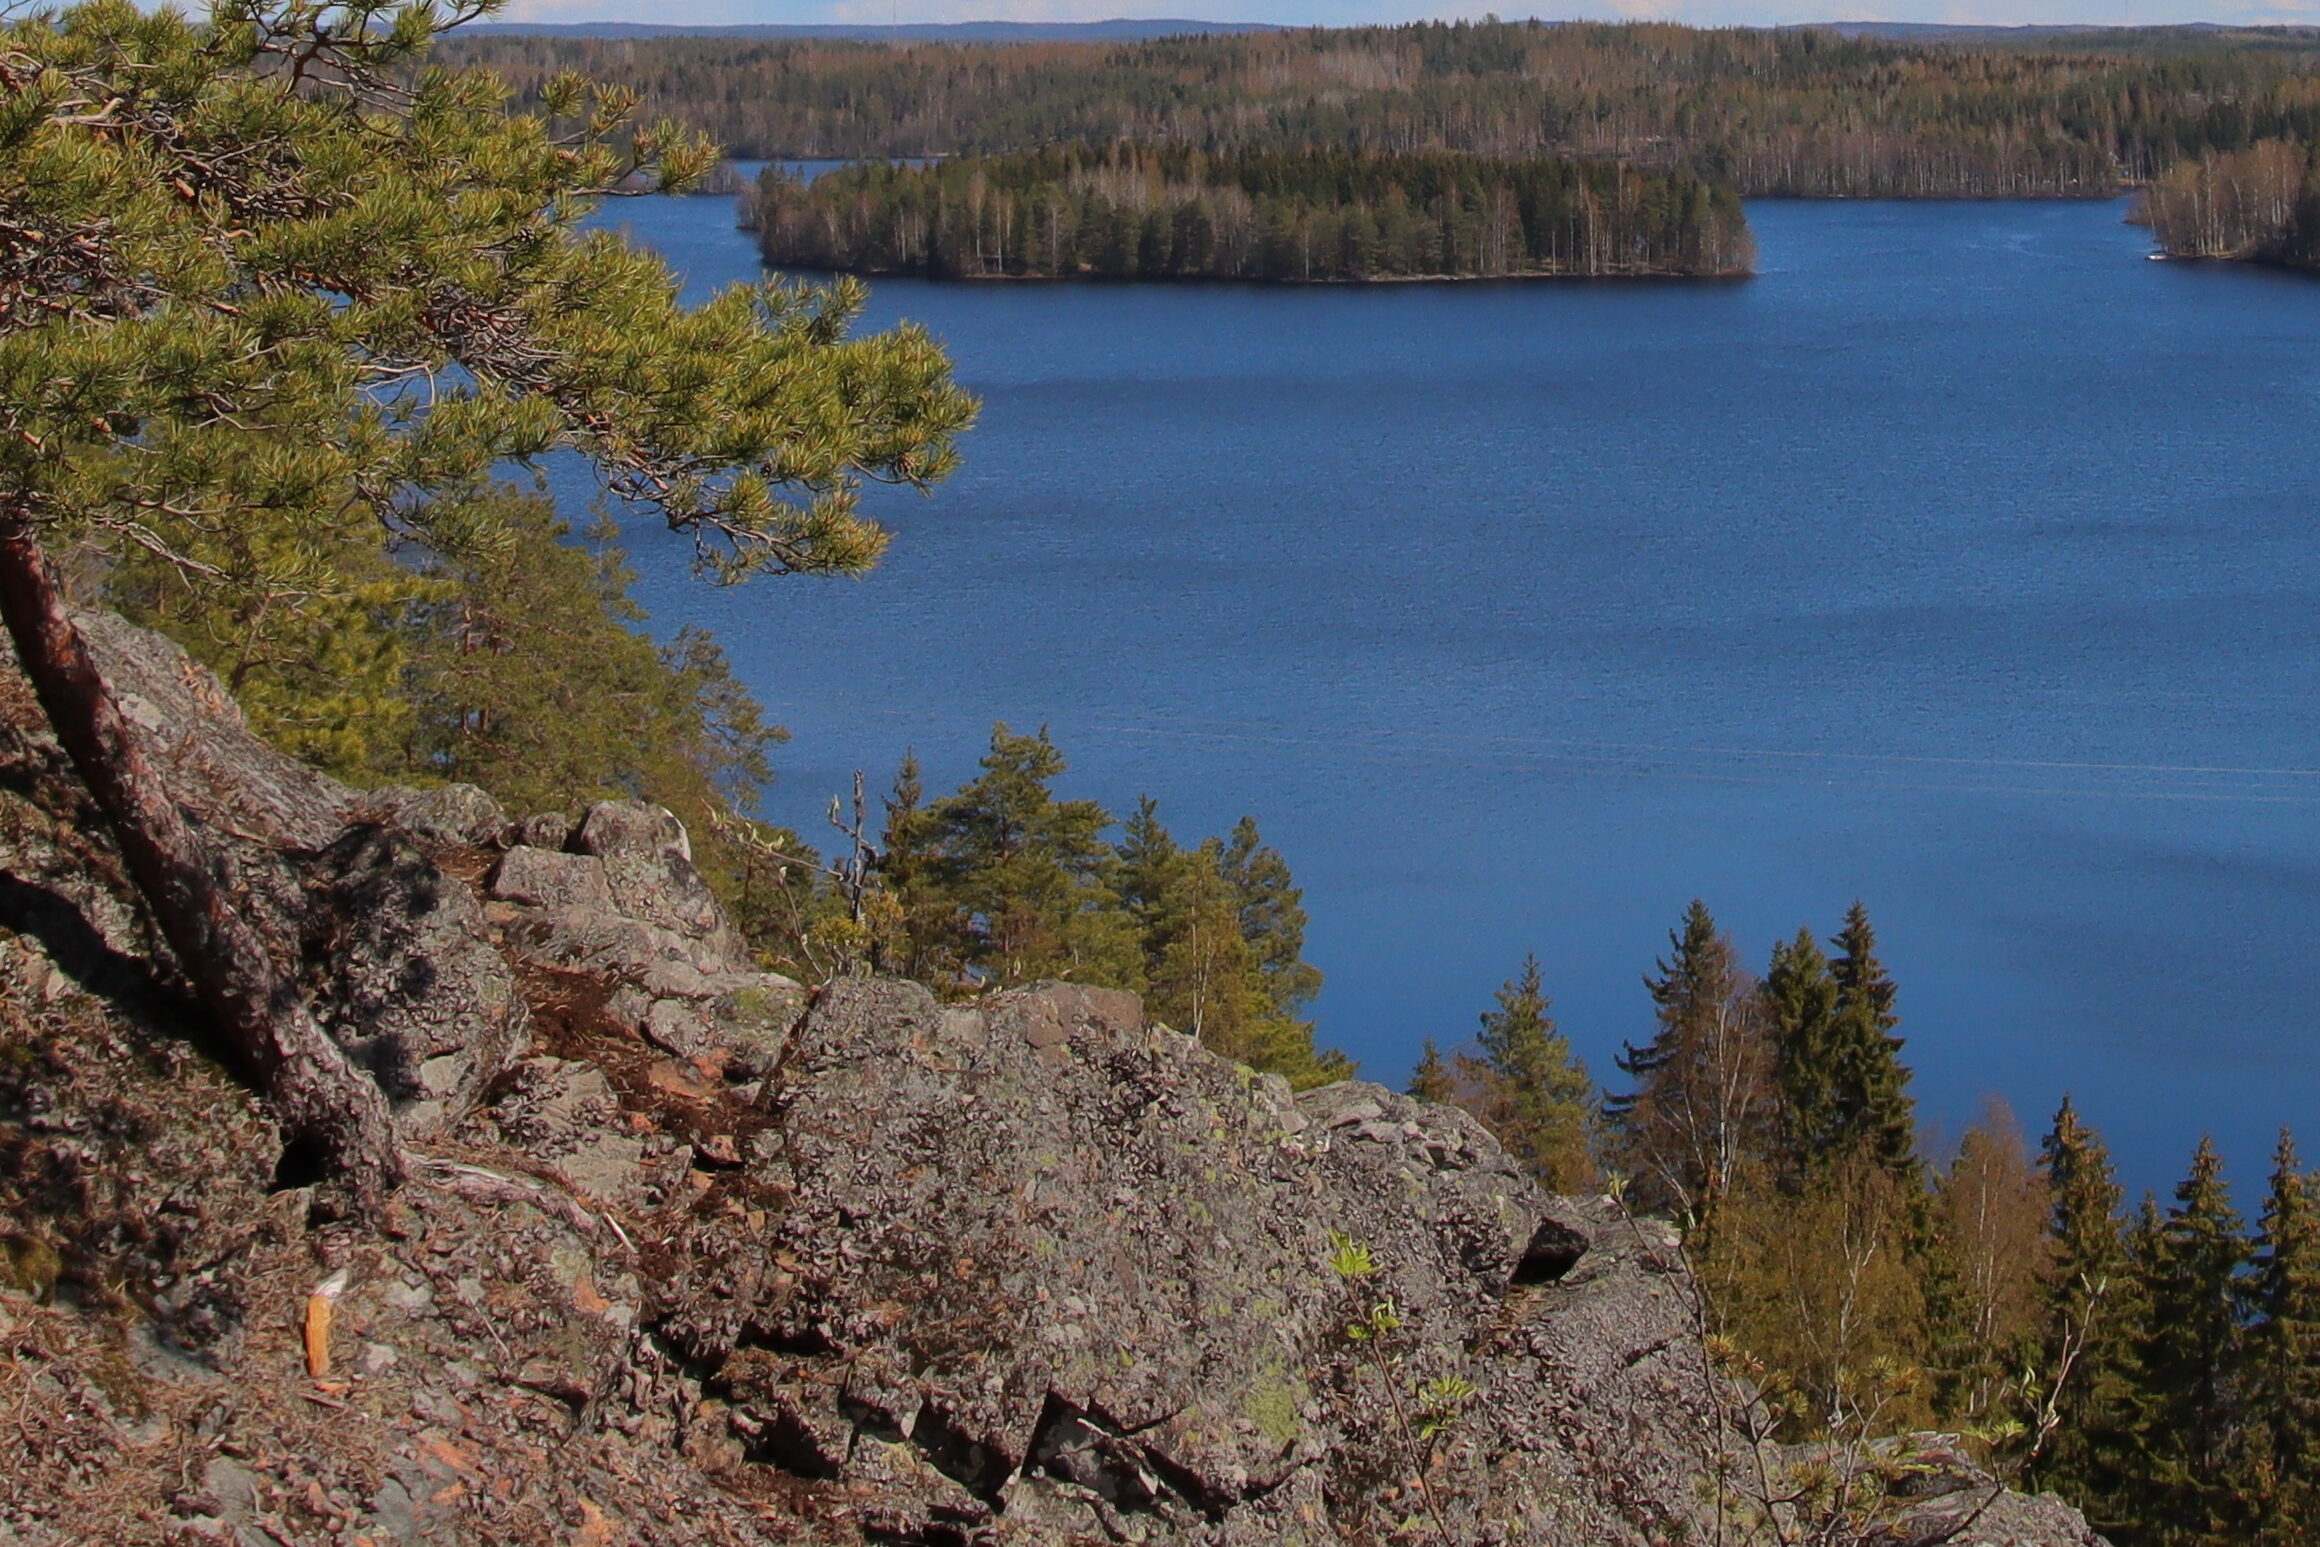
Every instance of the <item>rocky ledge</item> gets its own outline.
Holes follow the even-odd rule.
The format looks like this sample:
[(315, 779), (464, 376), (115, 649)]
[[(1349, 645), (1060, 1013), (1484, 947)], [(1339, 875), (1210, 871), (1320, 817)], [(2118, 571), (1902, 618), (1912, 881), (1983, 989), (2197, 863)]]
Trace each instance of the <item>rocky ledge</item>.
[[(475, 790), (353, 792), (278, 758), (250, 736), (215, 683), (157, 638), (97, 618), (90, 629), (190, 809), (232, 846), (254, 900), (301, 940), (317, 1005), (393, 1096), (416, 1173), (376, 1230), (325, 1217), (251, 1098), (203, 1056), (197, 1024), (13, 668), (0, 677), (0, 1397), (24, 1443), (0, 1472), (0, 1542), (473, 1543), (1685, 1543), (1795, 1540), (1814, 1522), (1762, 1507), (1798, 1459), (1751, 1453), (1729, 1428), (1734, 1395), (1707, 1358), (1698, 1297), (1672, 1232), (1606, 1201), (1544, 1196), (1468, 1116), (1351, 1081), (1298, 1095), (1148, 1021), (1133, 996), (1057, 983), (950, 1007), (912, 983), (846, 979), (812, 994), (750, 963), (667, 813), (624, 803), (512, 821)], [(2098, 1540), (2070, 1509), (2002, 1491), (1955, 1448), (1925, 1436), (1858, 1457), (1874, 1504), (1835, 1542), (2080, 1547)]]

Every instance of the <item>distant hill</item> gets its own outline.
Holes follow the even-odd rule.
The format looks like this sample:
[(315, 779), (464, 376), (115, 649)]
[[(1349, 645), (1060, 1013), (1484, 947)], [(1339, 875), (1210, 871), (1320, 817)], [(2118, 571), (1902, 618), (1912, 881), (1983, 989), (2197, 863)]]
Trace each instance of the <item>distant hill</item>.
[(1085, 23), (988, 21), (944, 24), (861, 25), (839, 24), (693, 26), (616, 22), (544, 23), (505, 22), (472, 24), (461, 28), (462, 35), (507, 34), (605, 39), (688, 36), (766, 39), (921, 40), (955, 42), (1022, 42), (1039, 41), (1130, 42), (1174, 36), (1254, 33), (1287, 30), (1274, 24), (1163, 18), (1159, 19), (1117, 19)]
[(1831, 31), (1847, 37), (1927, 42), (2032, 42), (2057, 39), (2156, 37), (2172, 34), (2207, 34), (2219, 37), (2276, 38), (2295, 41), (2320, 36), (2320, 28), (2297, 26), (2241, 26), (2202, 21), (2145, 27), (2122, 27), (2088, 24), (2032, 24), (2009, 26), (1871, 21), (1804, 24), (1818, 30)]

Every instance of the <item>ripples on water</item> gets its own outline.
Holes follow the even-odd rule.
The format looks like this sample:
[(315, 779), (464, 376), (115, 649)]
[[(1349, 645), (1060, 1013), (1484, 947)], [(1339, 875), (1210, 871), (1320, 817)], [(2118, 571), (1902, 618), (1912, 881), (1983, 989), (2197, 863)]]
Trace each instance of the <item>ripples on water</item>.
[[(2281, 1121), (2320, 1141), (2320, 530), (2320, 283), (2262, 271), (2152, 263), (2119, 204), (1752, 204), (1764, 271), (1753, 282), (1411, 286), (1347, 289), (878, 284), (870, 321), (925, 321), (987, 404), (964, 470), (933, 499), (888, 498), (893, 556), (863, 583), (768, 582), (723, 594), (685, 581), (682, 545), (637, 533), (642, 597), (663, 627), (705, 621), (794, 738), (770, 813), (807, 829), (856, 765), (882, 780), (912, 744), (939, 788), (967, 777), (992, 719), (1049, 726), (1075, 764), (1068, 788), (1123, 809), (1149, 789), (1185, 838), (1255, 813), (1306, 886), (1325, 1035), (1398, 1082), (1425, 1034), (1458, 1039), (1527, 949), (1539, 951), (1560, 1017), (1598, 1073), (1650, 1024), (1639, 980), (1689, 897), (1703, 895), (1753, 959), (1805, 920), (1826, 932), (1858, 895), (1881, 927), (1927, 1123), (1954, 1133), (1989, 1091), (2009, 1096), (2034, 1134), (2066, 1088), (2114, 1142), (2136, 1187), (2171, 1182), (2199, 1131), (2214, 1129), (2250, 1190)], [(724, 199), (628, 201), (609, 212), (706, 290), (756, 271)]]

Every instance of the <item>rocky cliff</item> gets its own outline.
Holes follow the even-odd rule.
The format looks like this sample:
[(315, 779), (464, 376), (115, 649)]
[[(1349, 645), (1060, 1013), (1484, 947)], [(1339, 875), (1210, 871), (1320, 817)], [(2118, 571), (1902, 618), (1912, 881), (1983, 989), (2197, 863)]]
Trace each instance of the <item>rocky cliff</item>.
[[(0, 672), (0, 1405), (22, 1441), (0, 1465), (0, 1543), (211, 1540), (245, 1543), (1663, 1543), (1802, 1539), (1807, 1515), (1763, 1506), (1799, 1472), (1738, 1440), (1673, 1233), (1609, 1202), (1543, 1196), (1469, 1117), (1354, 1082), (1296, 1095), (1147, 1020), (1132, 995), (1053, 983), (957, 1008), (908, 983), (849, 979), (811, 994), (750, 962), (666, 812), (621, 803), (513, 822), (475, 790), (354, 792), (287, 762), (252, 738), (215, 682), (156, 637), (93, 617), (91, 635), (187, 807), (237, 855), (253, 899), (299, 947), (317, 1009), (390, 1093), (415, 1169), (380, 1229), (331, 1218), (253, 1100), (206, 1056), (195, 1016), (12, 664)], [(1951, 1448), (1927, 1441), (1810, 1469), (1875, 1497), (1836, 1541), (2072, 1547), (2097, 1541), (2068, 1508), (2000, 1491)]]

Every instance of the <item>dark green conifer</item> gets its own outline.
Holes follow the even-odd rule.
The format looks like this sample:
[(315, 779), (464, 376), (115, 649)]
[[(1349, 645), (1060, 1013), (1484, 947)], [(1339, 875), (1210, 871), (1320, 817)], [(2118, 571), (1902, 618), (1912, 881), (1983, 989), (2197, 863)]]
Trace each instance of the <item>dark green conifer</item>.
[(1528, 955), (1517, 978), (1504, 983), (1496, 993), (1497, 1008), (1482, 1014), (1477, 1044), (1481, 1055), (1472, 1061), (1480, 1094), (1480, 1115), (1504, 1145), (1551, 1191), (1570, 1193), (1594, 1187), (1600, 1181), (1595, 1159), (1598, 1106), (1593, 1080), (1551, 1018), (1536, 955)]
[(2247, 1465), (2242, 1468), (2243, 1484), (2255, 1517), (2253, 1539), (2264, 1547), (2289, 1547), (2310, 1542), (2320, 1531), (2320, 1199), (2315, 1198), (2313, 1177), (2301, 1168), (2291, 1134), (2283, 1130), (2276, 1149), (2268, 1196), (2259, 1223), (2255, 1268), (2248, 1297), (2255, 1319), (2248, 1334), (2244, 1396), (2250, 1425)]
[(2210, 1140), (2203, 1138), (2163, 1220), (2152, 1221), (2150, 1204), (2137, 1235), (2148, 1313), (2140, 1344), (2149, 1407), (2138, 1424), (2142, 1494), (2135, 1537), (2164, 1547), (2193, 1547), (2247, 1539), (2247, 1522), (2233, 1467), (2241, 1453), (2242, 1416), (2235, 1379), (2243, 1350), (2244, 1269), (2251, 1255), (2241, 1216), (2232, 1205), (2220, 1158)]
[(1157, 938), (1168, 892), (1184, 870), (1185, 854), (1158, 819), (1158, 802), (1148, 794), (1140, 797), (1136, 809), (1124, 823), (1113, 873), (1113, 890), (1146, 943), (1148, 972), (1156, 964)]
[(1457, 1088), (1449, 1065), (1432, 1036), (1423, 1041), (1421, 1056), (1413, 1071), (1405, 1093), (1414, 1099), (1433, 1104), (1447, 1104), (1455, 1098)]
[(883, 805), (885, 818), (878, 869), (879, 890), (890, 902), (872, 945), (877, 969), (945, 988), (961, 983), (971, 945), (966, 918), (948, 894), (932, 848), (935, 838), (932, 819), (926, 809), (922, 771), (914, 749), (907, 750)]
[(1905, 1092), (1911, 1073), (1899, 1057), (1904, 1040), (1891, 1034), (1899, 1019), (1894, 1009), (1898, 990), (1875, 955), (1875, 934), (1862, 903), (1854, 902), (1834, 943), (1842, 953), (1830, 963), (1837, 993), (1830, 1031), (1834, 1076), (1840, 1092), (1837, 1130), (1831, 1137), (1836, 1148), (1865, 1145), (1878, 1161), (1898, 1176), (1919, 1180), (1913, 1100)]
[(1243, 815), (1223, 842), (1213, 840), (1215, 869), (1236, 895), (1242, 935), (1248, 943), (1262, 984), (1276, 1014), (1294, 1019), (1316, 997), (1322, 986), (1322, 973), (1303, 959), (1302, 952), (1308, 917), (1302, 906), (1302, 893), (1279, 851), (1263, 841), (1254, 817)]
[(1286, 861), (1262, 839), (1253, 818), (1243, 817), (1228, 839), (1209, 839), (1191, 850), (1177, 844), (1158, 820), (1158, 804), (1147, 795), (1126, 823), (1108, 875), (1119, 908), (1141, 949), (1143, 980), (1114, 984), (1144, 989), (1151, 1012), (1227, 1056), (1261, 1071), (1279, 1073), (1300, 1089), (1348, 1076), (1352, 1066), (1341, 1054), (1316, 1047), (1313, 1023), (1297, 1014), (1320, 987), (1320, 973), (1301, 959), (1306, 914)]
[(1633, 1087), (1604, 1103), (1613, 1145), (1638, 1207), (1702, 1221), (1745, 1171), (1766, 1157), (1765, 1138), (1774, 1116), (1769, 1047), (1752, 986), (1745, 981), (1729, 939), (1720, 933), (1703, 901), (1692, 901), (1679, 929), (1670, 932), (1671, 953), (1644, 982), (1655, 1006), (1658, 1030), (1644, 1047), (1626, 1043), (1615, 1061)]
[(957, 792), (925, 807), (923, 817), (929, 872), (962, 923), (967, 969), (987, 983), (1008, 984), (1048, 977), (1133, 986), (1141, 976), (1135, 943), (1107, 883), (1112, 854), (1100, 837), (1112, 819), (1093, 800), (1057, 800), (1051, 786), (1067, 765), (1043, 728), (1037, 735), (1015, 735), (1004, 723), (995, 726), (980, 775)]
[(1774, 944), (1761, 993), (1770, 1025), (1780, 1103), (1779, 1141), (1784, 1181), (1794, 1186), (1821, 1160), (1839, 1149), (1844, 1125), (1844, 1095), (1833, 1049), (1838, 990), (1826, 957), (1810, 928), (1802, 925), (1793, 940)]
[(2030, 1486), (2060, 1493), (2084, 1509), (2102, 1530), (2125, 1524), (2135, 1493), (2133, 1430), (2140, 1421), (2140, 1366), (2137, 1339), (2147, 1319), (2120, 1212), (2124, 1197), (2100, 1133), (2083, 1123), (2066, 1096), (2042, 1145), (2042, 1159), (2052, 1200), (2052, 1267), (2046, 1295), (2039, 1365), (2032, 1371), (2030, 1454), (2025, 1476)]

